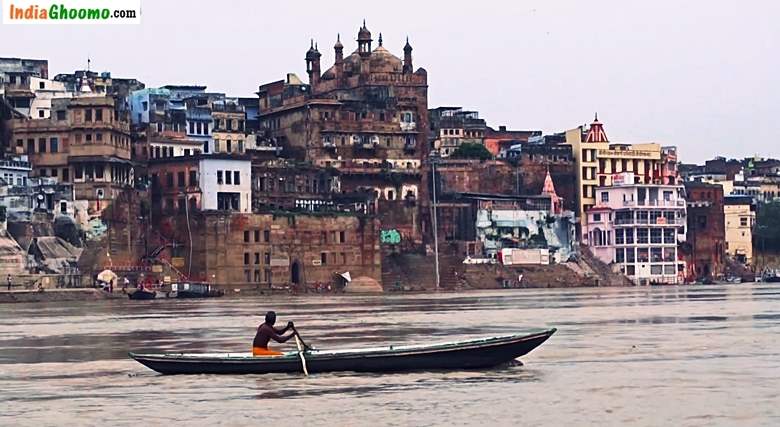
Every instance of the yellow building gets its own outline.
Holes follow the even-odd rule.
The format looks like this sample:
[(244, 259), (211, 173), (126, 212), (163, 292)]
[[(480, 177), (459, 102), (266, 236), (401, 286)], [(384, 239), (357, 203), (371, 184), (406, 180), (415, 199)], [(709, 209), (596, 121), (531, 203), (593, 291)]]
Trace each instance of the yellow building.
[(586, 133), (583, 126), (566, 131), (566, 143), (571, 145), (577, 171), (577, 191), (579, 202), (579, 218), (583, 218), (585, 212), (596, 204), (595, 191), (597, 187), (611, 186), (614, 177), (623, 172), (632, 172), (636, 184), (661, 184), (662, 157), (660, 145), (655, 143), (632, 144), (616, 143), (610, 143), (597, 115)]
[(725, 233), (727, 254), (740, 262), (748, 264), (752, 263), (753, 254), (752, 245), (752, 228), (755, 223), (755, 211), (752, 204), (752, 198), (747, 196), (734, 196), (724, 198)]

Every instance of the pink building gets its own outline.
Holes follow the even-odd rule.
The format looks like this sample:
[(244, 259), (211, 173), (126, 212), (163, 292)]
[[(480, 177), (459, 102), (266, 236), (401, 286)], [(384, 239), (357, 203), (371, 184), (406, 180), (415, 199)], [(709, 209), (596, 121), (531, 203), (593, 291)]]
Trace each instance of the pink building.
[(612, 187), (597, 187), (596, 192), (596, 205), (587, 211), (583, 223), (582, 240), (599, 259), (625, 274), (637, 284), (666, 283), (674, 284), (683, 282), (685, 267), (678, 254), (678, 243), (685, 241), (686, 229), (686, 207), (684, 186), (679, 185), (635, 184), (631, 172), (617, 175)]

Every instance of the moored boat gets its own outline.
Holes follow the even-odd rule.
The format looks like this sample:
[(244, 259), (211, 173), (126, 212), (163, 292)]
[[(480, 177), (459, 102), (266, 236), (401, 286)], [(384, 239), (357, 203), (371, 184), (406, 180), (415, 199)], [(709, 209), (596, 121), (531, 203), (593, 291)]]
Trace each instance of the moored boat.
[(133, 292), (128, 294), (129, 298), (133, 300), (148, 300), (155, 299), (156, 295), (155, 291), (142, 288), (138, 288)]
[[(303, 352), (309, 372), (355, 371), (360, 372), (393, 372), (419, 370), (447, 370), (488, 368), (507, 363), (528, 353), (543, 343), (556, 332), (555, 328), (532, 334), (502, 336), (475, 340), (425, 345), (393, 346), (360, 349), (326, 350), (309, 349)], [(138, 354), (130, 352), (130, 357), (151, 369), (163, 374), (253, 374), (302, 372), (301, 352), (287, 352), (280, 356), (267, 356), (255, 357), (247, 353), (212, 353), (190, 354), (178, 353), (156, 354)]]

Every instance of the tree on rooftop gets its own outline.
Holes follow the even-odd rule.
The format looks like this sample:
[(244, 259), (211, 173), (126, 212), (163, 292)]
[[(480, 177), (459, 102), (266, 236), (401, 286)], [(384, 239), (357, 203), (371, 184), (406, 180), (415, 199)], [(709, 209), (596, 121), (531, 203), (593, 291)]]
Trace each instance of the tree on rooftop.
[(493, 158), (492, 154), (486, 149), (483, 145), (474, 143), (463, 143), (452, 153), (451, 157), (461, 159), (470, 159), (489, 160)]

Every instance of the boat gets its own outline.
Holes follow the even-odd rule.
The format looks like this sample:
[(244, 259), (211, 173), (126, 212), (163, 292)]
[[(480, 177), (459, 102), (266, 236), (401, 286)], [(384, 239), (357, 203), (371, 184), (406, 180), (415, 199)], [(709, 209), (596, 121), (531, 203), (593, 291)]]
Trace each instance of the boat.
[(772, 283), (776, 283), (780, 282), (780, 269), (766, 269), (763, 274), (761, 279), (763, 282)]
[(201, 298), (220, 297), (224, 295), (224, 291), (215, 288), (211, 285), (204, 283), (197, 283), (190, 282), (186, 283), (172, 283), (170, 291), (166, 294), (170, 297), (181, 298)]
[(156, 295), (155, 291), (142, 288), (138, 288), (133, 292), (128, 294), (128, 297), (132, 300), (148, 300), (155, 299)]
[(334, 350), (309, 349), (302, 351), (286, 352), (279, 356), (253, 356), (248, 353), (177, 353), (145, 354), (129, 353), (130, 357), (149, 368), (162, 374), (255, 374), (304, 372), (305, 365), (310, 373), (345, 371), (366, 372), (397, 372), (419, 370), (463, 370), (489, 368), (508, 363), (528, 353), (543, 343), (557, 331), (552, 329), (525, 335), (512, 335), (465, 341), (425, 345), (389, 346), (373, 348)]

